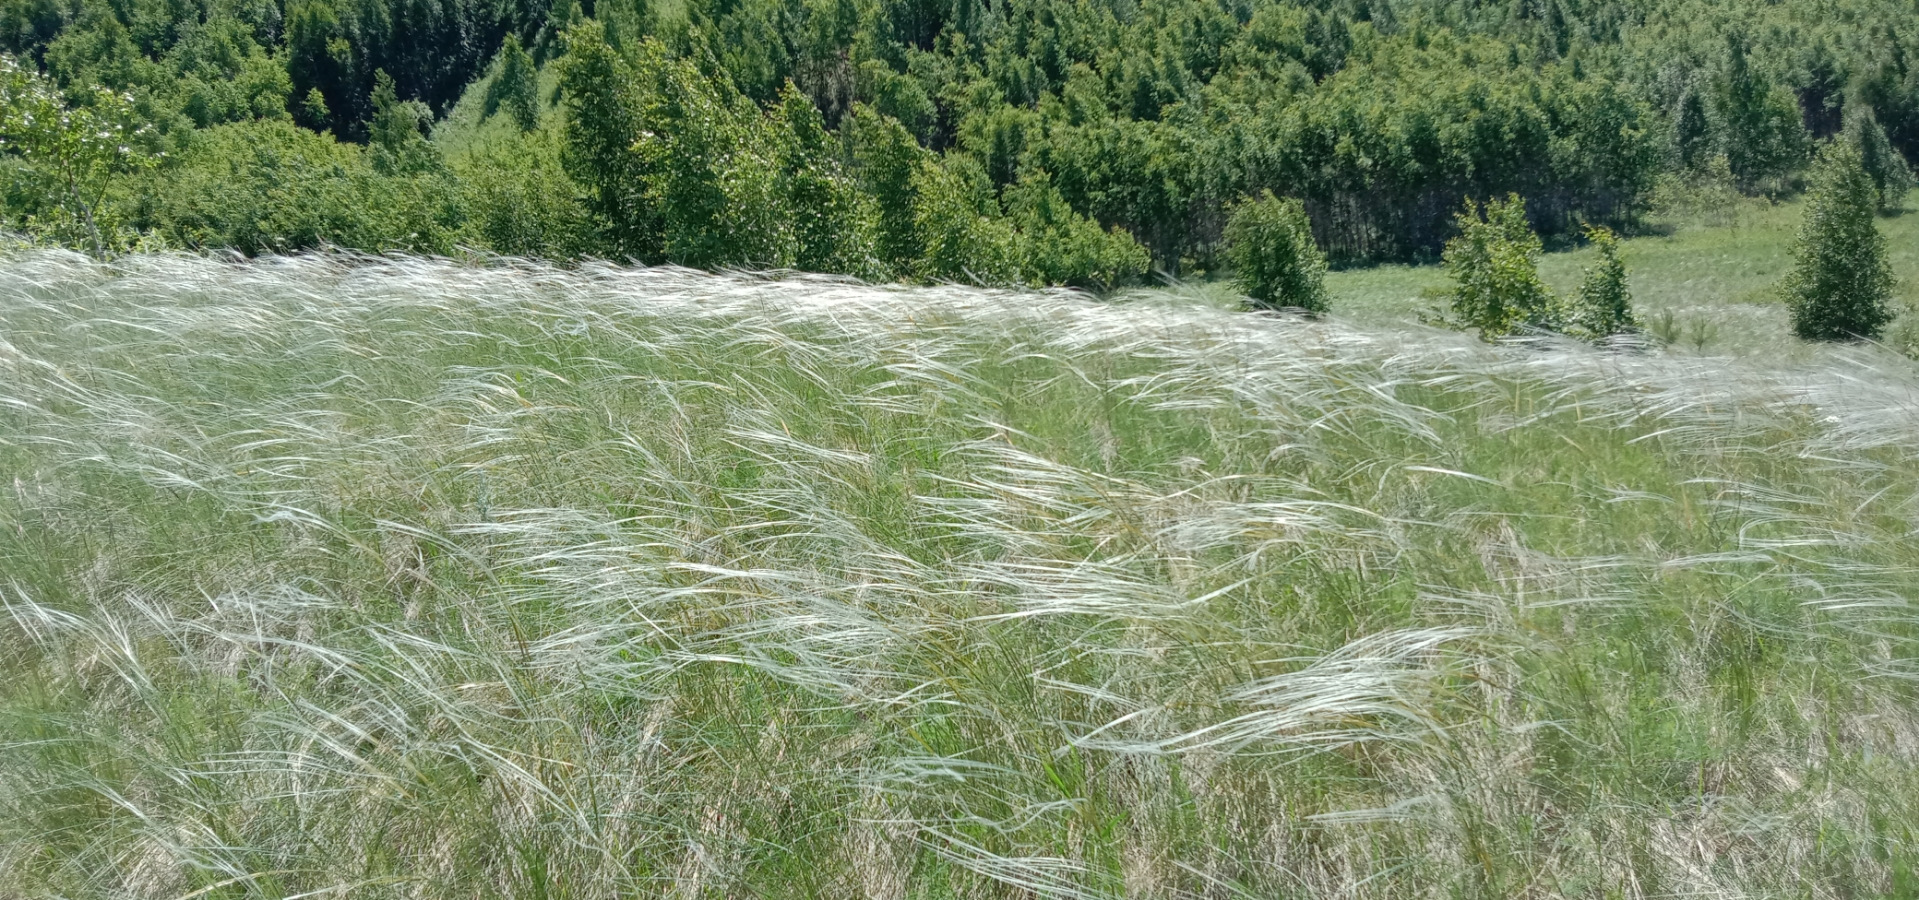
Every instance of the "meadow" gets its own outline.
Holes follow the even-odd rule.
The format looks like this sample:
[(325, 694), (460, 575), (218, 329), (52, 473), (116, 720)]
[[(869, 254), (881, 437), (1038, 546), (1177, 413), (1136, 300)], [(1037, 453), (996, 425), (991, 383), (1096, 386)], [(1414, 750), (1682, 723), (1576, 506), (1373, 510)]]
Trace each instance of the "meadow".
[[(7, 254), (0, 277), (0, 896), (43, 897), (1816, 897), (1919, 895), (1919, 619), (1910, 600), (1919, 570), (1919, 372), (1887, 347), (1790, 345), (1775, 307), (1753, 301), (1776, 255), (1721, 231), (1683, 229), (1630, 245), (1643, 306), (1727, 323), (1698, 346), (1490, 345), (1407, 321), (1430, 268), (1335, 273), (1335, 316), (1319, 321), (1218, 309), (1198, 287), (1099, 301), (1073, 293), (870, 286), (828, 279), (405, 257)], [(1548, 279), (1577, 278), (1579, 254), (1552, 254)], [(1698, 255), (1712, 241), (1748, 267)]]

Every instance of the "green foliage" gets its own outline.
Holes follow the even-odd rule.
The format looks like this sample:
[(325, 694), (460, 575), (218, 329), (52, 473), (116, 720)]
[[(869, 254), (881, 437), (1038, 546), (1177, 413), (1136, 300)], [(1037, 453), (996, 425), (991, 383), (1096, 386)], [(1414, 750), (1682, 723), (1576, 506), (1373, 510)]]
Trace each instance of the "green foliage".
[[(1901, 0), (1639, 3), (1587, 0), (1500, 4), (1431, 1), (1062, 3), (1057, 0), (624, 0), (511, 3), (435, 0), (24, 0), (0, 4), (0, 46), (42, 63), (47, 76), (82, 101), (94, 86), (120, 93), (141, 124), (142, 152), (180, 153), (197, 129), (273, 117), (370, 145), (380, 175), (442, 181), (449, 177), (426, 127), (437, 116), (479, 123), (502, 112), (525, 133), (543, 125), (542, 63), (559, 82), (564, 173), (584, 190), (595, 254), (712, 267), (789, 265), (876, 277), (913, 277), (926, 254), (914, 184), (925, 160), (978, 174), (1014, 232), (1017, 278), (1042, 283), (1104, 284), (1142, 272), (1131, 239), (1165, 272), (1215, 268), (1234, 201), (1267, 193), (1299, 198), (1327, 257), (1342, 263), (1431, 258), (1453, 233), (1452, 215), (1466, 199), (1518, 194), (1542, 236), (1568, 237), (1584, 222), (1636, 229), (1664, 175), (1709, 173), (1723, 159), (1738, 190), (1771, 194), (1798, 189), (1811, 135), (1851, 134), (1888, 199), (1897, 191), (1900, 156), (1919, 154), (1919, 25)], [(818, 122), (796, 125), (788, 93), (810, 100)], [(461, 195), (501, 197), (497, 157), (480, 167), (493, 186)], [(476, 144), (463, 138), (446, 142), (453, 156)], [(13, 219), (36, 214), (20, 198)]]
[(599, 231), (594, 225), (581, 187), (567, 174), (561, 162), (560, 136), (554, 131), (544, 130), (506, 135), (457, 158), (452, 165), (461, 190), (461, 207), (466, 213), (462, 242), (512, 256), (566, 260), (598, 252)]
[(1128, 233), (1116, 227), (1107, 230), (1073, 210), (1043, 172), (1032, 171), (1006, 190), (1003, 199), (1009, 221), (1013, 224), (1021, 257), (1021, 279), (1029, 283), (1105, 290), (1136, 279), (1146, 273), (1151, 261), (1147, 251)]
[(1794, 267), (1780, 287), (1791, 311), (1794, 331), (1807, 340), (1845, 340), (1876, 337), (1893, 315), (1889, 302), (1894, 281), (1887, 257), (1886, 241), (1873, 220), (1882, 196), (1856, 145), (1843, 140), (1830, 143), (1822, 151), (1815, 169), (1803, 223), (1793, 250)]
[(432, 172), (440, 162), (437, 153), (423, 133), (432, 121), (431, 111), (417, 101), (402, 101), (398, 98), (394, 82), (384, 71), (376, 72), (374, 89), (371, 100), (374, 112), (369, 129), (369, 140), (373, 163), (383, 175), (414, 175)]
[(1224, 234), (1236, 284), (1252, 306), (1266, 309), (1295, 308), (1314, 313), (1326, 312), (1330, 303), (1323, 283), (1327, 263), (1316, 244), (1303, 203), (1293, 198), (1277, 198), (1269, 191), (1257, 197), (1243, 200), (1233, 207)]
[(659, 213), (647, 190), (646, 172), (631, 147), (641, 129), (641, 112), (628, 87), (637, 76), (606, 40), (602, 26), (590, 21), (566, 33), (568, 53), (558, 64), (565, 125), (562, 160), (568, 174), (587, 189), (589, 210), (602, 233), (600, 253), (616, 258), (629, 258), (651, 263), (662, 261), (664, 251)]
[(136, 149), (138, 127), (134, 122), (129, 98), (98, 87), (87, 94), (85, 104), (75, 104), (46, 78), (21, 66), (13, 56), (0, 54), (0, 151), (15, 163), (8, 192), (17, 225), (34, 234), (87, 246), (97, 255), (122, 242), (116, 222), (104, 202), (115, 178), (151, 165), (152, 159)]
[(521, 45), (516, 35), (509, 35), (500, 53), (497, 72), (488, 87), (483, 115), (489, 117), (503, 111), (509, 114), (522, 131), (532, 131), (539, 126), (540, 114), (536, 67), (532, 58)]
[(931, 156), (899, 122), (864, 105), (856, 105), (850, 118), (848, 139), (858, 181), (878, 207), (876, 250), (882, 264), (899, 273), (911, 273), (924, 252), (926, 242), (919, 230), (916, 213), (918, 202), (916, 175)]
[(795, 244), (794, 266), (805, 271), (843, 273), (871, 279), (883, 278), (888, 270), (880, 261), (877, 243), (881, 218), (876, 204), (843, 169), (836, 152), (839, 148), (825, 129), (822, 116), (812, 101), (790, 84), (780, 93), (778, 159), (781, 201), (790, 214)]
[(780, 191), (775, 128), (765, 115), (723, 80), (708, 75), (687, 58), (672, 59), (663, 45), (649, 38), (639, 49), (640, 128), (629, 151), (637, 158), (649, 198), (659, 213), (665, 255), (677, 264), (709, 269), (728, 267), (780, 268), (794, 265), (796, 249), (793, 219)]
[(1879, 210), (1888, 211), (1898, 208), (1913, 186), (1913, 174), (1905, 159), (1891, 144), (1869, 106), (1855, 105), (1848, 108), (1845, 115), (1843, 140), (1853, 145), (1859, 157), (1861, 166), (1873, 181), (1877, 192)]
[(1733, 173), (1743, 187), (1750, 189), (1776, 182), (1801, 168), (1807, 155), (1807, 142), (1798, 104), (1788, 90), (1778, 86), (1751, 64), (1749, 42), (1742, 31), (1728, 32), (1726, 64), (1715, 85), (1714, 103), (1721, 129), (1720, 148), (1728, 160)]
[(925, 161), (913, 175), (915, 229), (923, 243), (922, 254), (913, 269), (915, 276), (926, 281), (994, 285), (1015, 282), (1019, 267), (1017, 237), (1010, 223), (1000, 216), (983, 172), (966, 165), (965, 157), (951, 157), (946, 164)]
[(1620, 241), (1616, 234), (1604, 226), (1588, 226), (1585, 236), (1598, 255), (1598, 261), (1586, 271), (1568, 314), (1570, 331), (1593, 341), (1638, 328), (1638, 322), (1634, 313), (1625, 265), (1620, 255)]
[(331, 245), (376, 251), (393, 249), (432, 253), (450, 253), (460, 224), (458, 189), (446, 178), (387, 174), (374, 165), (369, 152), (277, 119), (222, 125), (196, 133), (191, 145), (154, 174), (142, 190), (139, 223), (177, 246), (193, 248), (232, 248), (248, 254), (289, 252)]
[(1450, 320), (1459, 327), (1476, 329), (1483, 340), (1491, 341), (1514, 334), (1526, 328), (1557, 329), (1562, 319), (1555, 300), (1537, 273), (1537, 261), (1543, 245), (1527, 221), (1525, 203), (1516, 194), (1481, 206), (1470, 200), (1456, 219), (1460, 234), (1447, 243), (1444, 254), (1445, 269), (1455, 283), (1450, 293)]

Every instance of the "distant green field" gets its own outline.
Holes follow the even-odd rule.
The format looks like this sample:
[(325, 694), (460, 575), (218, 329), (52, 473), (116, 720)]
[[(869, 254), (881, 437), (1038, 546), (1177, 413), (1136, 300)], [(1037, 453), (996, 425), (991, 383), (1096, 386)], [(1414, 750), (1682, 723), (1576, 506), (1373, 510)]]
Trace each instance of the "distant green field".
[[(1632, 290), (1643, 320), (1665, 332), (1674, 350), (1712, 355), (1788, 355), (1807, 360), (1818, 355), (1814, 348), (1782, 341), (1789, 329), (1785, 310), (1771, 290), (1791, 267), (1791, 245), (1803, 214), (1803, 202), (1769, 203), (1763, 200), (1743, 200), (1737, 207), (1715, 214), (1710, 220), (1657, 218), (1651, 223), (1654, 233), (1625, 241)], [(1331, 273), (1327, 279), (1338, 311), (1351, 320), (1371, 324), (1404, 323), (1435, 303), (1420, 294), (1449, 284), (1442, 268), (1431, 265), (1364, 268)], [(1919, 214), (1908, 211), (1878, 221), (1888, 240), (1891, 261), (1900, 279), (1898, 301), (1903, 310), (1919, 309)], [(1541, 259), (1541, 276), (1563, 296), (1575, 291), (1586, 267), (1593, 263), (1592, 253), (1583, 249), (1549, 253)]]
[[(1748, 300), (1778, 272), (1790, 208), (1744, 228), (1635, 240), (1628, 249), (1644, 305), (1725, 323), (1701, 348), (1487, 347), (1471, 337), (1401, 324), (1436, 269), (1386, 269), (1335, 275), (1336, 317), (1319, 323), (1216, 309), (1198, 287), (1105, 304), (1070, 295), (758, 280), (686, 273), (320, 257), (250, 261), (22, 253), (0, 261), (0, 897), (1419, 897), (1912, 896), (1919, 891), (1919, 541), (1919, 376), (1886, 348), (1802, 347), (1785, 341), (1778, 309)], [(1894, 219), (1902, 271), (1913, 271), (1912, 219)], [(1577, 253), (1547, 259), (1556, 285), (1577, 276)], [(1738, 358), (1707, 358), (1738, 335)]]

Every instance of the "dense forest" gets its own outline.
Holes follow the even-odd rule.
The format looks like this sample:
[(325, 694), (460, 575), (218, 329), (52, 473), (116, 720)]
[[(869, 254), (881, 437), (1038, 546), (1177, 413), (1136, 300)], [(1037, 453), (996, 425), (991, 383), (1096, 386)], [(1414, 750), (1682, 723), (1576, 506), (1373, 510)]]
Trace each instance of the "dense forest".
[(130, 247), (229, 248), (251, 254), (325, 246), (448, 254), (463, 248), (556, 259), (595, 257), (707, 268), (792, 268), (878, 279), (1113, 286), (1147, 274), (1215, 268), (1231, 209), (1265, 193), (1302, 201), (1316, 242), (1336, 265), (1436, 257), (1466, 202), (1515, 194), (1546, 239), (1576, 239), (1589, 224), (1634, 229), (1662, 184), (1709, 183), (1767, 195), (1797, 191), (1821, 140), (1853, 140), (1883, 170), (1919, 154), (1919, 3), (1906, 0), (945, 0), (530, 0), (7, 0), (0, 4), (6, 219), (13, 231), (102, 253)]

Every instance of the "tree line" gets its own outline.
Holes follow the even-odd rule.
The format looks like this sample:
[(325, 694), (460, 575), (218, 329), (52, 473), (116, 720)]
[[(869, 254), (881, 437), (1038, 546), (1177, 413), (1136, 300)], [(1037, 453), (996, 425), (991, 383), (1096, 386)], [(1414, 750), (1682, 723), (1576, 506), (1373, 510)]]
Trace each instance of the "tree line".
[[(1890, 191), (1919, 147), (1919, 21), (1907, 0), (1517, 0), (835, 0), (3, 0), (0, 49), (8, 53), (4, 212), (11, 229), (101, 252), (133, 246), (224, 247), (257, 254), (324, 246), (445, 253), (464, 247), (563, 260), (590, 256), (710, 268), (791, 268), (869, 278), (1110, 287), (1147, 276), (1231, 267), (1234, 214), (1274, 197), (1331, 265), (1437, 257), (1463, 230), (1461, 209), (1514, 195), (1530, 230), (1553, 241), (1637, 227), (1661, 179), (1721, 180), (1747, 192), (1791, 192), (1804, 185), (1817, 145), (1837, 135), (1859, 148), (1881, 191)], [(68, 136), (17, 131), (38, 110), (66, 122)]]

